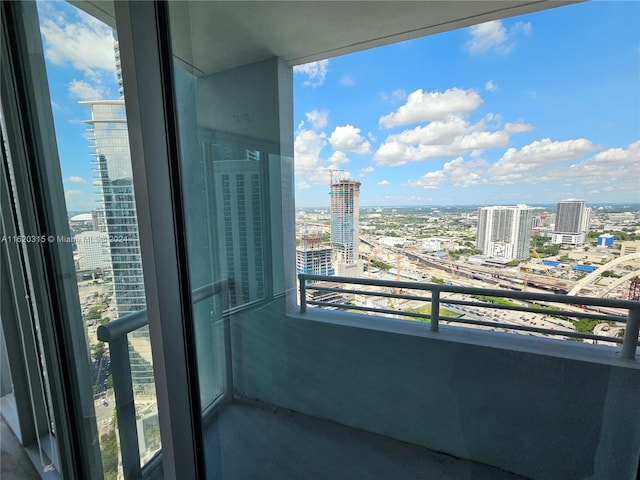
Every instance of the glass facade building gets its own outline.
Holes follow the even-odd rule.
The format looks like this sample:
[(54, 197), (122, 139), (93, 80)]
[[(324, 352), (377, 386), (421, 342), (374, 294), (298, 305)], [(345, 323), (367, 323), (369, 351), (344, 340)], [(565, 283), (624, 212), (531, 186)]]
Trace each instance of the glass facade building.
[[(90, 108), (92, 118), (84, 121), (88, 126), (89, 138), (92, 142), (91, 146), (95, 151), (95, 180), (104, 217), (110, 252), (115, 304), (118, 318), (146, 309), (143, 272), (131, 163), (125, 104), (124, 99), (80, 102)], [(131, 335), (132, 378), (137, 389), (153, 388), (153, 372), (148, 330), (142, 328)]]

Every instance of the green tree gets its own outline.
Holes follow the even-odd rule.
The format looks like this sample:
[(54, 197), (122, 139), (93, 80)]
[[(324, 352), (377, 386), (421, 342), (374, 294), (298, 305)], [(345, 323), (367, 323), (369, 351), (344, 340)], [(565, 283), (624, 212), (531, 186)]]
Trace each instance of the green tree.
[(146, 444), (149, 449), (156, 448), (160, 446), (160, 430), (158, 425), (150, 425), (145, 429), (144, 434)]
[(91, 352), (94, 359), (97, 363), (103, 357), (105, 350), (104, 342), (100, 341), (99, 341), (92, 347)]
[(621, 276), (610, 270), (605, 270), (607, 271), (602, 272), (601, 276), (604, 277), (618, 278)]
[(377, 261), (377, 260), (371, 262), (372, 267), (375, 267), (381, 270), (386, 271), (390, 270), (392, 266), (382, 261)]
[(101, 437), (100, 447), (104, 474), (104, 480), (117, 480), (118, 472), (118, 447), (116, 435), (115, 420), (115, 412), (111, 430), (106, 434)]

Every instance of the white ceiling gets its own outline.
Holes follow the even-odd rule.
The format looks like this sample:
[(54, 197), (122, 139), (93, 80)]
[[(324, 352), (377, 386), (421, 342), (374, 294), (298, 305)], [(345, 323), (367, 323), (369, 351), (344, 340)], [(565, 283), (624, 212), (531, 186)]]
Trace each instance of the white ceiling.
[[(576, 2), (543, 0), (515, 1), (506, 0), (486, 1), (264, 1), (216, 1), (170, 2), (171, 32), (174, 54), (200, 74), (205, 75), (277, 56), (292, 66), (396, 42), (503, 18), (555, 7)], [(93, 0), (71, 2), (108, 23), (113, 24), (113, 3)]]

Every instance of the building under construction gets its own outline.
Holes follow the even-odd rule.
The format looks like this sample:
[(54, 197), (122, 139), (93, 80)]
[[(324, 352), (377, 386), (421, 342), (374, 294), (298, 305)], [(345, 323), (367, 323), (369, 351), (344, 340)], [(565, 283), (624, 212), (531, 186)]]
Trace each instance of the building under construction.
[(358, 259), (359, 237), (359, 200), (360, 182), (349, 180), (340, 180), (330, 185), (331, 242), (336, 263), (347, 265), (355, 265)]
[(326, 245), (322, 245), (320, 236), (304, 235), (301, 240), (300, 244), (296, 249), (296, 268), (298, 273), (325, 275), (334, 275), (334, 269), (332, 263), (332, 250), (330, 246)]

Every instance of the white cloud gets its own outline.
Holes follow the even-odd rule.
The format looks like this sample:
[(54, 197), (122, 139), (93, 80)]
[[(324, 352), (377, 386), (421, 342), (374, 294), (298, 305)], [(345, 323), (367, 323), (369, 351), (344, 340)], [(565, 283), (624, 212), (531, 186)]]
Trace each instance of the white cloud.
[(298, 181), (296, 186), (298, 190), (303, 190), (311, 188), (312, 185), (306, 181), (304, 180)]
[(106, 88), (98, 84), (93, 84), (80, 80), (73, 79), (68, 85), (68, 89), (71, 94), (81, 100), (94, 100), (103, 98), (107, 95), (108, 91)]
[(65, 197), (71, 197), (69, 196), (79, 195), (83, 193), (83, 192), (84, 191), (75, 189), (65, 190)]
[(498, 88), (496, 84), (491, 80), (488, 80), (485, 85), (485, 89), (488, 91), (497, 91)]
[(104, 75), (113, 76), (116, 69), (114, 47), (114, 40), (111, 28), (94, 18), (79, 10), (72, 19), (55, 8), (49, 8), (45, 1), (38, 9), (42, 19), (40, 28), (43, 38), (45, 56), (52, 64), (75, 69), (83, 74), (83, 80), (73, 79), (67, 86), (69, 93), (80, 100), (91, 100), (103, 98), (110, 96), (109, 89), (102, 85)]
[(474, 129), (469, 123), (459, 116), (451, 116), (444, 121), (435, 121), (428, 124), (428, 125), (404, 131), (398, 134), (390, 135), (385, 142), (397, 142), (405, 144), (413, 144), (417, 143), (430, 144), (441, 144), (439, 145), (449, 144), (454, 141), (456, 137), (470, 132)]
[(381, 118), (380, 124), (387, 127), (428, 120), (429, 123), (389, 135), (376, 151), (373, 157), (378, 165), (400, 166), (410, 162), (452, 158), (469, 153), (476, 157), (485, 149), (497, 148), (507, 146), (511, 135), (532, 130), (532, 126), (522, 122), (504, 124), (501, 114), (487, 113), (483, 119), (474, 124), (467, 121), (467, 114), (480, 106), (482, 100), (476, 91), (454, 88), (446, 91), (425, 93), (420, 89), (409, 95), (407, 102), (394, 112)]
[(474, 151), (476, 156), (479, 150), (502, 147), (507, 145), (510, 138), (509, 133), (503, 130), (491, 132), (481, 130), (485, 126), (482, 121), (475, 125), (471, 125), (459, 118), (452, 117), (449, 122), (433, 122), (425, 127), (421, 127), (388, 137), (375, 153), (373, 159), (380, 165), (399, 166), (407, 163), (453, 157)]
[(299, 73), (307, 75), (307, 80), (304, 81), (303, 85), (314, 88), (322, 85), (328, 72), (329, 60), (327, 59), (305, 64), (294, 67), (294, 73)]
[(510, 33), (517, 33), (521, 32), (525, 34), (529, 34), (532, 30), (532, 26), (530, 22), (522, 22), (520, 21), (513, 25), (510, 30)]
[(500, 20), (491, 21), (470, 27), (471, 39), (465, 45), (466, 50), (471, 54), (485, 53), (492, 49), (496, 49), (502, 53), (508, 53), (512, 48), (505, 44), (507, 41), (507, 32)]
[(470, 27), (470, 33), (471, 37), (465, 45), (465, 50), (470, 54), (483, 54), (493, 52), (506, 55), (512, 51), (515, 46), (514, 37), (521, 33), (528, 34), (532, 31), (532, 27), (531, 23), (518, 22), (513, 25), (508, 32), (504, 26), (501, 20), (495, 20)]
[(402, 89), (398, 89), (389, 93), (383, 92), (379, 94), (380, 98), (384, 101), (393, 104), (397, 104), (405, 101), (408, 95), (406, 91)]
[(383, 180), (379, 182), (378, 181), (378, 185), (384, 186), (389, 184), (390, 182), (387, 180), (385, 179)]
[(339, 166), (350, 162), (350, 160), (343, 151), (335, 151), (328, 160), (330, 164), (330, 168), (335, 168)]
[(312, 130), (299, 130), (296, 135), (294, 142), (294, 147), (295, 165), (296, 171), (303, 172), (319, 168), (322, 162), (320, 156), (321, 151), (327, 143), (325, 134), (316, 132)]
[(87, 180), (82, 177), (76, 176), (70, 176), (68, 179), (69, 182), (76, 183), (87, 183)]
[(328, 122), (328, 118), (329, 112), (325, 110), (322, 111), (314, 110), (305, 114), (307, 119), (312, 125), (314, 130), (320, 130), (326, 126)]
[(574, 160), (587, 153), (595, 151), (598, 147), (585, 139), (579, 139), (563, 141), (551, 141), (548, 137), (525, 146), (520, 149), (510, 148), (505, 153), (496, 163), (492, 165), (488, 172), (493, 183), (504, 184), (516, 183), (521, 181), (531, 183), (536, 183), (536, 176), (531, 174), (532, 170), (539, 169), (543, 171), (550, 165)]
[[(525, 184), (530, 185), (548, 182), (561, 182), (566, 195), (573, 191), (592, 191), (609, 192), (617, 189), (637, 193), (640, 179), (640, 139), (626, 148), (611, 148), (594, 154), (600, 148), (584, 138), (564, 141), (553, 141), (544, 138), (518, 149), (509, 149), (498, 162), (492, 165), (480, 157), (465, 161), (461, 156), (445, 163), (441, 169), (428, 172), (418, 179), (407, 181), (406, 186), (428, 189), (434, 189), (446, 185), (453, 187), (467, 187), (479, 184), (503, 185), (508, 184)], [(585, 159), (585, 155), (593, 154)]]
[(638, 191), (640, 184), (640, 163), (638, 159), (640, 155), (640, 140), (624, 148), (613, 148), (602, 151), (583, 161), (573, 164), (568, 167), (561, 167), (549, 170), (543, 178), (544, 180), (569, 179), (583, 185), (595, 185), (610, 186), (601, 190), (608, 191), (612, 189)]
[(374, 171), (374, 168), (370, 166), (368, 167), (362, 168), (359, 173), (359, 177), (364, 177)]
[(470, 161), (465, 161), (461, 156), (449, 162), (446, 162), (441, 170), (433, 171), (429, 172), (416, 181), (409, 181), (408, 186), (430, 189), (434, 189), (446, 182), (455, 187), (466, 187), (482, 183), (487, 183), (485, 172), (487, 166), (487, 162), (481, 159)]
[(346, 87), (350, 87), (355, 85), (355, 81), (352, 76), (345, 75), (340, 79), (340, 83), (341, 85)]
[(115, 72), (115, 62), (112, 31), (108, 26), (88, 15), (78, 11), (78, 22), (69, 21), (61, 14), (44, 18), (41, 25), (41, 32), (44, 38), (45, 57), (55, 65), (64, 65), (69, 64), (74, 68), (90, 75), (96, 75), (95, 69)]
[(440, 171), (433, 172), (429, 172), (416, 181), (412, 181), (408, 182), (408, 186), (428, 189), (434, 189), (440, 186), (446, 179), (444, 172)]
[(420, 88), (409, 95), (405, 104), (399, 107), (395, 112), (382, 116), (379, 120), (380, 127), (391, 128), (400, 125), (404, 125), (426, 121), (446, 120), (451, 115), (465, 114), (478, 108), (483, 101), (475, 90), (465, 90), (457, 88), (453, 88), (442, 92), (424, 92)]
[(443, 171), (447, 176), (450, 182), (456, 187), (467, 187), (488, 181), (483, 176), (482, 169), (488, 164), (483, 160), (469, 161), (465, 162), (461, 156), (449, 162), (446, 162), (443, 167)]
[(529, 124), (521, 123), (506, 123), (504, 129), (506, 132), (511, 133), (520, 133), (533, 130), (533, 126)]
[(360, 133), (361, 130), (349, 124), (336, 127), (329, 137), (329, 140), (334, 150), (349, 151), (361, 154), (365, 154), (370, 152), (370, 143), (364, 139)]

